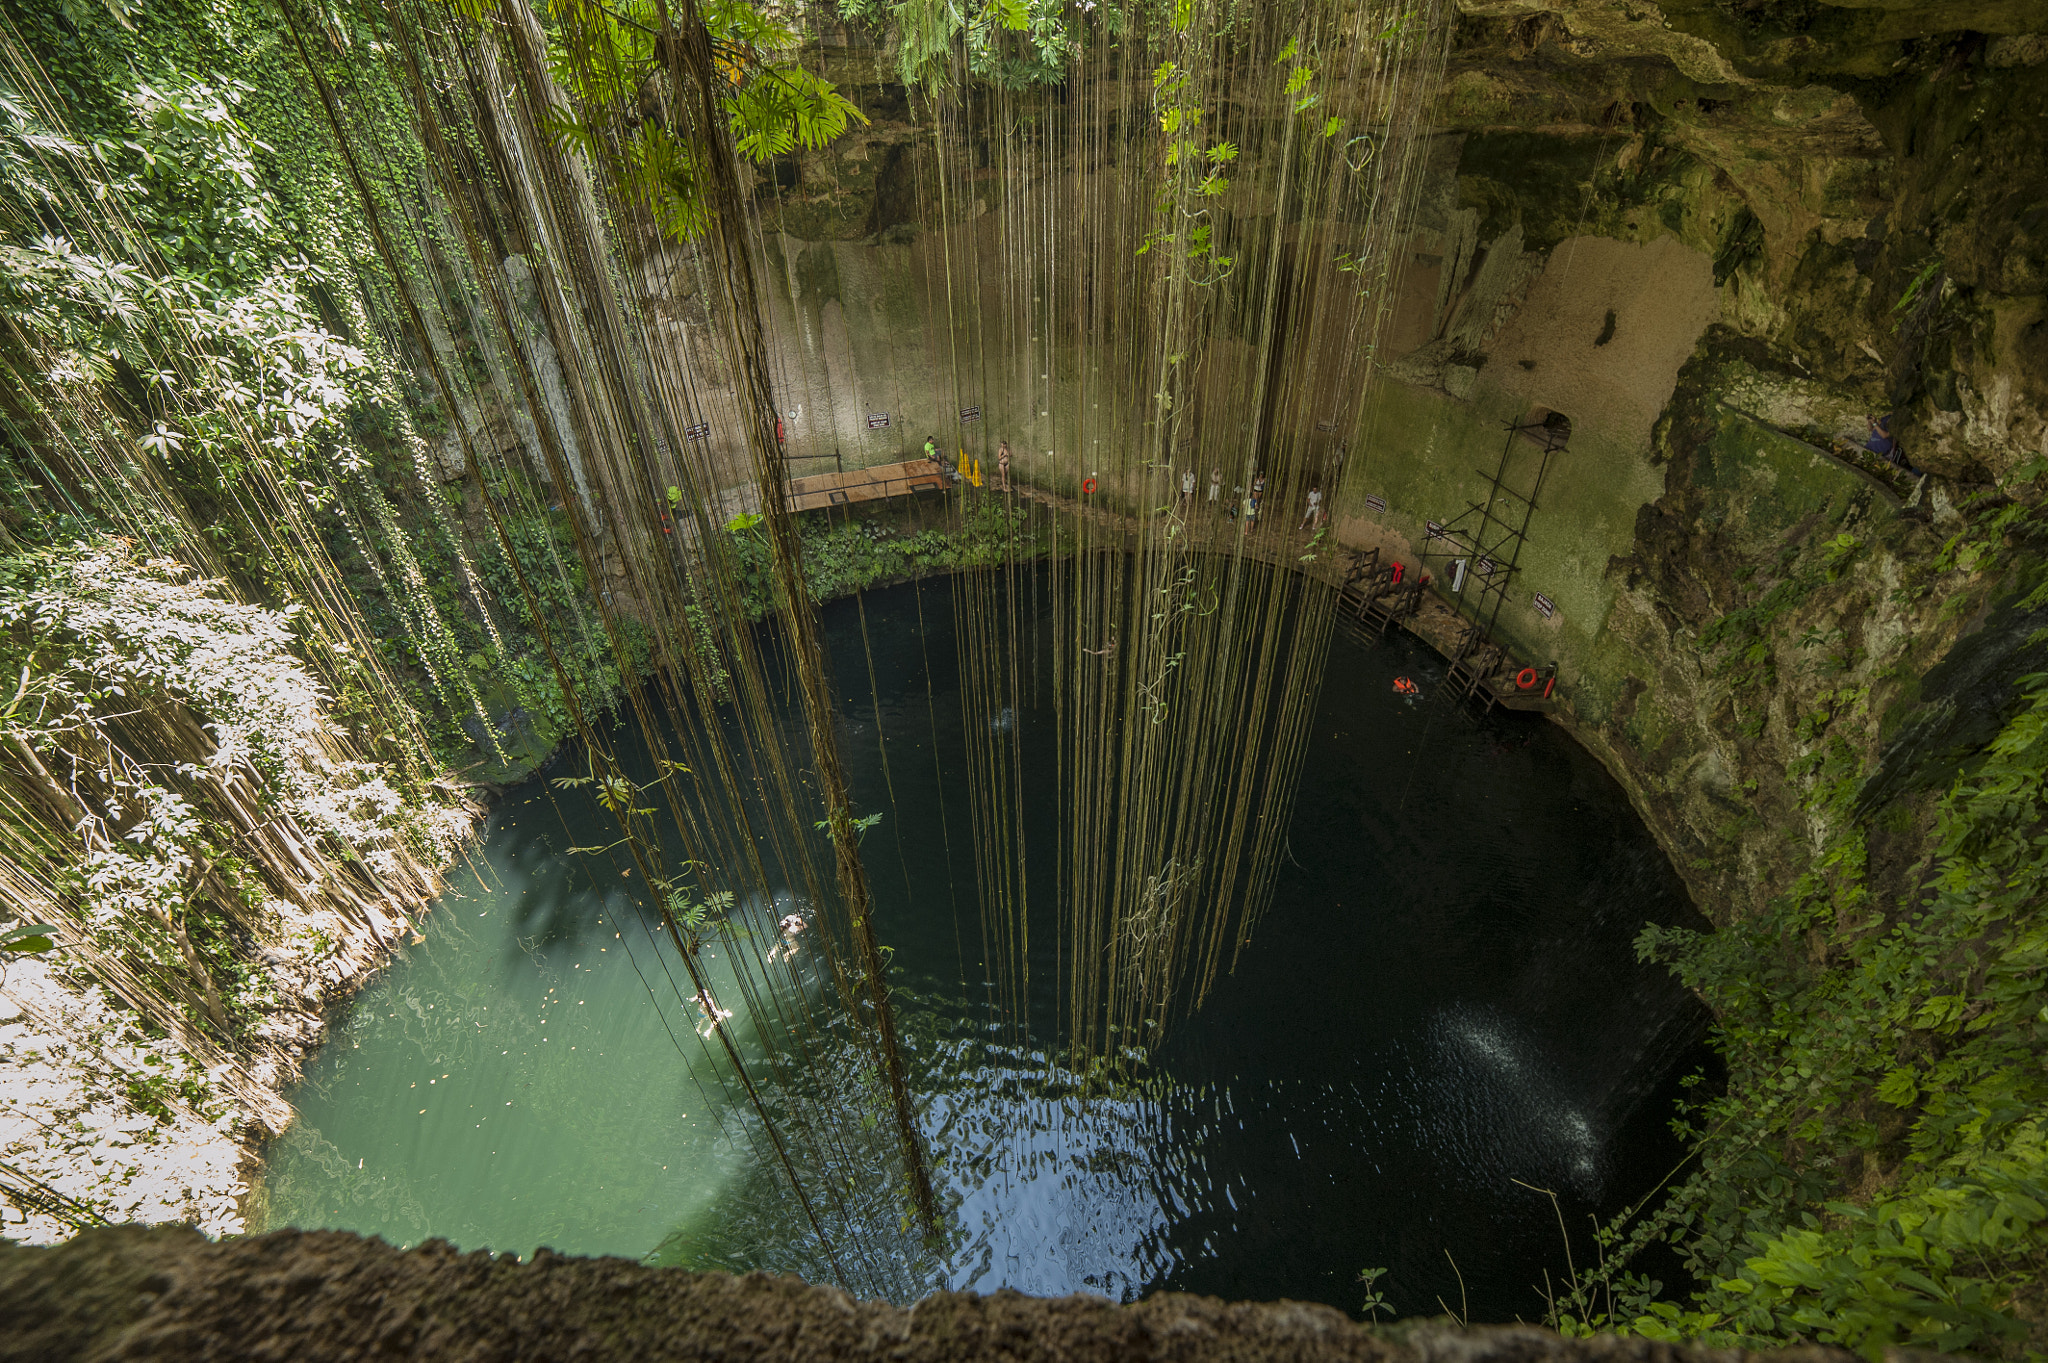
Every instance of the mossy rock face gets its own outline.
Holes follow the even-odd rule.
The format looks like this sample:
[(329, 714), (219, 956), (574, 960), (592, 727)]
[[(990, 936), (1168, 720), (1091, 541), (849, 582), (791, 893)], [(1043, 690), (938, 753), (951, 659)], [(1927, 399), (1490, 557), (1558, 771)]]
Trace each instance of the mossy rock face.
[(520, 783), (544, 765), (561, 738), (546, 718), (529, 710), (516, 689), (502, 680), (479, 680), (477, 691), (483, 706), (483, 715), (473, 713), (464, 717), (461, 723), (482, 762), (467, 775), (471, 781), (500, 788)]
[(1673, 28), (1708, 41), (1743, 75), (1761, 79), (1883, 78), (1893, 74), (1925, 42), (1963, 34), (2025, 34), (2040, 30), (2039, 7), (2030, 0), (1662, 0), (1661, 13)]
[(1482, 209), (1481, 239), (1491, 239), (1517, 219), (1521, 224), (1526, 248), (1545, 250), (1582, 231), (1585, 207), (1592, 196), (1593, 180), (1606, 148), (1598, 137), (1567, 138), (1535, 133), (1488, 133), (1467, 137), (1460, 166), (1460, 206)]
[(1909, 678), (1883, 716), (1880, 731), (1883, 743), (1878, 764), (1858, 797), (1858, 811), (1865, 817), (1898, 796), (1943, 787), (1998, 733), (2020, 702), (2021, 678), (2048, 668), (2048, 605), (2027, 607), (2024, 601), (2048, 574), (2039, 569), (2010, 585), (1995, 602), (1964, 625), (1964, 632), (1945, 656), (1921, 676)]

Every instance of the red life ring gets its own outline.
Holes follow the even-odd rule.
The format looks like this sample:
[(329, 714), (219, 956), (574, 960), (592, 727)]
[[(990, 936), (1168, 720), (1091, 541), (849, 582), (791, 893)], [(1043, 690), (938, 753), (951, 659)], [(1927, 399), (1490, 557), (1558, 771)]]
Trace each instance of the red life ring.
[(1097, 484), (1097, 480), (1093, 477), (1083, 480), (1081, 487), (1082, 492), (1086, 495), (1091, 494), (1096, 490)]
[(1538, 684), (1539, 676), (1537, 670), (1532, 666), (1523, 668), (1516, 676), (1516, 685), (1519, 690), (1525, 691), (1533, 689)]

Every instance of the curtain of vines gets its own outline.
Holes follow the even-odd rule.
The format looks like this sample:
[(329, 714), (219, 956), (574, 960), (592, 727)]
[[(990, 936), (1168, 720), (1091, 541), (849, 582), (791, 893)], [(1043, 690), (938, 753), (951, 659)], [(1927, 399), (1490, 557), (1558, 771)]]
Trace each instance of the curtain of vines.
[[(1340, 516), (1347, 469), (1367, 457), (1363, 401), (1446, 42), (1445, 6), (1324, 1), (1301, 8), (1183, 0), (1016, 12), (995, 6), (901, 46), (916, 122), (919, 312), (940, 373), (889, 377), (985, 412), (973, 454), (992, 471), (999, 437), (1015, 446), (1009, 487), (963, 488), (948, 513), (1014, 537), (997, 565), (963, 574), (954, 588), (976, 901), (994, 1005), (1013, 1036), (1025, 1037), (1034, 961), (1054, 974), (1054, 1043), (1083, 1067), (1136, 1059), (1229, 968), (1270, 900), (1336, 599), (1328, 525), (1301, 513), (1311, 487)], [(782, 1173), (824, 1275), (876, 1292), (902, 1291), (943, 1226), (859, 843), (870, 821), (848, 789), (821, 633), (785, 488), (779, 410), (824, 407), (770, 321), (793, 313), (790, 282), (763, 271), (780, 209), (745, 164), (828, 142), (862, 117), (806, 64), (799, 34), (732, 0), (564, 0), (540, 14), (522, 0), (389, 0), (352, 16), (374, 47), (337, 44), (329, 12), (278, 0), (278, 16), (359, 221), (357, 342), (399, 362), (445, 418), (486, 527), (484, 543), (445, 526), (481, 619), (530, 621), (582, 754), (574, 776), (619, 818), (611, 857), (673, 949), (659, 977), (732, 1093), (737, 1135)], [(147, 438), (85, 409), (41, 420), (49, 493), (93, 486), (124, 530), (205, 562), (190, 507), (156, 493)], [(288, 478), (242, 486), (297, 599), (328, 602), (324, 662), (374, 656)], [(1028, 858), (1018, 713), (1048, 706), (1058, 733), (1058, 843), (1049, 862)], [(613, 724), (579, 657), (607, 652), (638, 739)], [(400, 542), (372, 487), (335, 494), (364, 537)], [(776, 628), (753, 627), (748, 596), (765, 561)], [(396, 599), (420, 582), (399, 544), (381, 581)], [(529, 436), (523, 457), (492, 436), (495, 413)], [(1051, 564), (1036, 565), (1039, 522), (1056, 528)], [(503, 563), (495, 595), (468, 563)], [(880, 1188), (861, 1174), (885, 1162), (899, 1176)], [(394, 735), (419, 732), (390, 701)], [(565, 617), (554, 584), (581, 598)]]
[[(1326, 527), (1294, 525), (1311, 486), (1336, 502), (1387, 300), (1402, 209), (1413, 194), (1445, 32), (1438, 9), (1331, 5), (1288, 16), (1223, 5), (1092, 14), (1060, 95), (970, 82), (970, 32), (919, 78), (933, 150), (918, 186), (921, 219), (939, 229), (923, 252), (925, 312), (961, 407), (983, 405), (1031, 438), (1015, 461), (1016, 493), (1048, 500), (1067, 537), (1050, 570), (1051, 688), (1030, 687), (1024, 549), (954, 591), (971, 758), (969, 800), (983, 943), (1004, 1020), (1021, 1029), (1030, 988), (1030, 919), (1018, 750), (1002, 711), (1049, 703), (1060, 732), (1056, 937), (1057, 1042), (1084, 1066), (1142, 1052), (1229, 967), (1270, 898), (1334, 604)], [(578, 713), (592, 781), (622, 819), (625, 846), (675, 944), (695, 1000), (839, 1276), (838, 1227), (874, 1226), (844, 1204), (844, 1171), (873, 1156), (846, 1112), (887, 1117), (906, 1203), (930, 1235), (938, 1221), (832, 721), (831, 691), (777, 448), (777, 408), (817, 396), (774, 368), (759, 262), (773, 217), (741, 184), (739, 146), (753, 136), (732, 93), (774, 76), (731, 12), (656, 5), (621, 14), (568, 4), (541, 18), (508, 5), (402, 13), (396, 46), (455, 251), (405, 287), (420, 332), (473, 287), (492, 323), (500, 368), (530, 410), (581, 561), (611, 566), (601, 614), (614, 641), (646, 629), (657, 666), (626, 694), (654, 748), (653, 779), (631, 777), (605, 731)], [(834, 1007), (819, 1010), (801, 972), (757, 937), (738, 983), (762, 1044), (743, 1048), (699, 959), (688, 909), (799, 886)], [(743, 627), (740, 535), (764, 540), (781, 630), (767, 637)], [(373, 147), (337, 88), (322, 93), (375, 213)], [(978, 229), (959, 208), (985, 152), (1005, 182), (1001, 214)], [(829, 1101), (839, 1023), (857, 1046), (867, 1107)], [(1227, 494), (1214, 508), (1181, 495), (1182, 474), (1216, 471)], [(437, 363), (452, 410), (473, 377)], [(543, 335), (561, 371), (555, 394), (535, 358)], [(655, 305), (686, 299), (702, 310), (692, 327)]]
[[(712, 30), (693, 10), (642, 14), (651, 43), (622, 51), (597, 10), (557, 9), (552, 33), (523, 4), (467, 10), (393, 9), (391, 52), (430, 170), (408, 199), (381, 190), (406, 169), (381, 158), (374, 130), (354, 120), (348, 68), (325, 69), (315, 80), (402, 305), (401, 322), (421, 337), (474, 310), (493, 354), (482, 369), (423, 354), (445, 411), (474, 411), (510, 397), (530, 419), (573, 553), (605, 587), (595, 602), (649, 754), (637, 766), (582, 697), (567, 667), (556, 668), (589, 768), (581, 778), (619, 818), (623, 837), (611, 849), (648, 890), (640, 908), (661, 923), (676, 951), (675, 999), (693, 1008), (751, 1120), (743, 1133), (781, 1170), (819, 1249), (819, 1271), (885, 1291), (907, 1270), (894, 1216), (855, 1206), (878, 1159), (896, 1165), (905, 1223), (930, 1241), (940, 1218), (901, 1055), (882, 951), (857, 847), (860, 828), (841, 767), (818, 624), (783, 496), (734, 148), (719, 97), (733, 85), (721, 64), (744, 59), (748, 34)], [(739, 540), (729, 524), (766, 543), (780, 630), (768, 636), (748, 626)], [(606, 100), (645, 81), (659, 90), (662, 151), (651, 158)], [(706, 301), (707, 337), (665, 327), (645, 299), (695, 294)], [(786, 885), (800, 908), (777, 925), (748, 921), (743, 905), (764, 903)], [(493, 454), (466, 426), (457, 432), (474, 482), (489, 489)], [(687, 176), (696, 196), (678, 224), (653, 177)], [(713, 402), (739, 441), (717, 447), (690, 436)], [(712, 944), (744, 966), (725, 984), (704, 966)], [(319, 72), (306, 17), (286, 9), (309, 67)], [(502, 537), (509, 509), (487, 497), (489, 519)], [(894, 1158), (876, 1148), (870, 1131), (894, 1132)], [(635, 668), (634, 640), (646, 639), (652, 667)], [(394, 196), (417, 211), (387, 212)]]
[(942, 358), (954, 405), (991, 414), (961, 428), (963, 453), (992, 470), (1000, 437), (1013, 441), (1013, 491), (979, 493), (1056, 505), (1067, 532), (1050, 572), (1051, 692), (1035, 688), (1035, 602), (1018, 553), (999, 568), (965, 574), (954, 589), (983, 946), (1004, 1016), (1021, 1025), (1033, 957), (1018, 728), (998, 716), (1038, 703), (1055, 708), (1060, 741), (1055, 987), (1061, 1002), (1057, 1041), (1083, 1066), (1150, 1047), (1232, 963), (1269, 901), (1331, 625), (1336, 567), (1327, 519), (1344, 514), (1343, 486), (1370, 453), (1364, 397), (1427, 141), (1428, 115), (1447, 44), (1448, 11), (1437, 5), (1316, 4), (1295, 8), (1217, 3), (1112, 7), (1072, 21), (1075, 56), (1058, 87), (975, 78), (988, 35), (975, 29), (907, 75), (925, 94), (929, 147), (915, 158), (920, 220), (938, 227), (920, 248), (930, 353)]
[[(350, 478), (343, 458), (324, 473), (313, 461), (340, 431), (339, 379), (366, 361), (320, 328), (302, 301), (246, 261), (197, 268), (167, 241), (171, 209), (196, 233), (208, 212), (262, 225), (269, 203), (252, 175), (198, 207), (171, 178), (208, 158), (231, 161), (243, 148), (221, 91), (140, 88), (155, 144), (115, 143), (82, 128), (9, 12), (0, 28), (5, 170), (0, 189), (6, 272), (0, 354), (5, 624), (0, 643), (8, 675), (0, 716), (0, 906), (15, 920), (58, 927), (63, 955), (205, 1069), (207, 1084), (274, 1129), (289, 1111), (244, 1069), (254, 1043), (227, 980), (237, 945), (277, 933), (278, 906), (338, 925), (346, 947), (368, 955), (396, 940), (459, 842), (459, 828), (432, 811), (455, 808), (414, 705), (384, 660), (314, 517)], [(289, 622), (247, 603), (293, 601)], [(251, 669), (238, 679), (217, 670), (228, 657)]]

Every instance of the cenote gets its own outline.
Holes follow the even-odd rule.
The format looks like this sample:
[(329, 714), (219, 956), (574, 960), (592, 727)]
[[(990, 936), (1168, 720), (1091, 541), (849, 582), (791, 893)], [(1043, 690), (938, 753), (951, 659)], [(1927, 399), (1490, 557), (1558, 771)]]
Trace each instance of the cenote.
[[(1443, 664), (1406, 635), (1369, 645), (1341, 630), (1334, 641), (1273, 907), (1234, 970), (1136, 1074), (1104, 1089), (1075, 1084), (1042, 1053), (1006, 1045), (984, 1025), (964, 791), (950, 581), (936, 578), (824, 609), (855, 790), (893, 812), (864, 845), (909, 1040), (910, 1066), (953, 1237), (942, 1255), (924, 1253), (874, 1205), (858, 1284), (903, 1298), (935, 1285), (1133, 1298), (1156, 1289), (1319, 1300), (1356, 1311), (1359, 1270), (1378, 1266), (1393, 1310), (1502, 1320), (1540, 1315), (1542, 1274), (1566, 1272), (1560, 1221), (1587, 1247), (1590, 1216), (1607, 1216), (1652, 1192), (1683, 1155), (1668, 1127), (1681, 1078), (1704, 1064), (1701, 1009), (1662, 969), (1637, 963), (1631, 941), (1643, 924), (1691, 917), (1680, 883), (1610, 777), (1560, 731), (1529, 715), (1482, 720), (1431, 699)], [(617, 824), (584, 792), (532, 779), (497, 804), (472, 867), (424, 920), (423, 937), (353, 1001), (292, 1098), (300, 1118), (269, 1150), (268, 1225), (352, 1229), (404, 1245), (439, 1236), (465, 1248), (623, 1255), (690, 1267), (830, 1272), (742, 1105), (669, 978), (674, 954), (635, 908), (635, 883), (624, 860), (567, 849), (612, 842)], [(1049, 779), (1050, 713), (1028, 705), (1016, 716), (1030, 780)], [(762, 922), (790, 899), (734, 910)], [(1419, 682), (1419, 701), (1394, 690), (1397, 675)]]

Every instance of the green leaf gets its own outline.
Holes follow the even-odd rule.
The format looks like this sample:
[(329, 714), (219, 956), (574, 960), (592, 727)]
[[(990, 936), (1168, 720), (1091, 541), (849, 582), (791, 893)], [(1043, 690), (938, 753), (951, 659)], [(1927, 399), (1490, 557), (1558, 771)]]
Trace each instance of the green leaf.
[(43, 953), (55, 948), (54, 935), (60, 930), (56, 925), (38, 923), (20, 926), (0, 934), (0, 953), (15, 954)]

